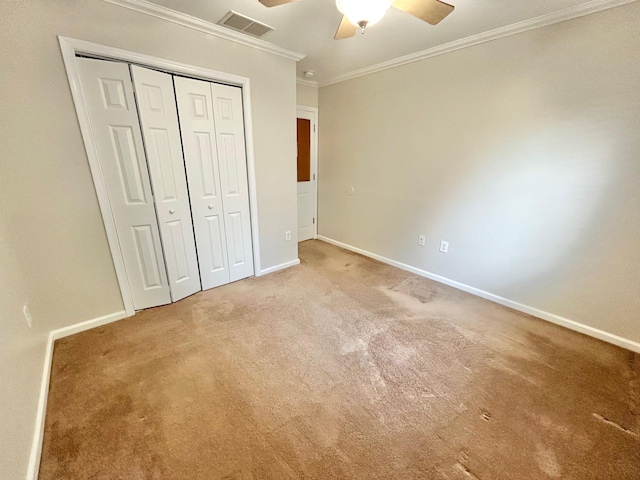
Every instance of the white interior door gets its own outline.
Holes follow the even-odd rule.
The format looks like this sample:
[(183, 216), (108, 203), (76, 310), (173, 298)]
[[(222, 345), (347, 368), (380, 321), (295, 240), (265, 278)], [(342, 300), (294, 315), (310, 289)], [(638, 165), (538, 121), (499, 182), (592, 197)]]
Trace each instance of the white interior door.
[(77, 60), (83, 93), (91, 122), (93, 137), (100, 162), (129, 282), (135, 309), (141, 309), (166, 304), (171, 302), (153, 199), (128, 65), (121, 63), (82, 58)]
[(149, 167), (159, 227), (172, 299), (174, 302), (201, 290), (200, 276), (199, 272), (186, 177), (172, 75), (136, 66), (130, 66), (135, 88), (147, 160)]
[(230, 282), (225, 229), (214, 120), (211, 88), (209, 82), (174, 76), (174, 81), (189, 189), (202, 286), (205, 290), (219, 286)]
[(316, 224), (316, 193), (317, 183), (316, 179), (317, 163), (317, 145), (315, 127), (316, 123), (315, 112), (298, 108), (297, 114), (297, 177), (298, 237), (298, 242), (315, 238)]
[(248, 185), (243, 112), (241, 88), (211, 83), (214, 117), (219, 160), (220, 174), (229, 264), (230, 278), (234, 281), (251, 276), (254, 272)]

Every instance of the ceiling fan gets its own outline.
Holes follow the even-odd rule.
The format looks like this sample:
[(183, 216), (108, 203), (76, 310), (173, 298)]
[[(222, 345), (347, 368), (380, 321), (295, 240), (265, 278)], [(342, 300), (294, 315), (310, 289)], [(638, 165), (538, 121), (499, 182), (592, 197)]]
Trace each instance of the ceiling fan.
[[(384, 15), (390, 6), (412, 15), (432, 25), (436, 25), (454, 10), (453, 6), (438, 0), (336, 0), (336, 7), (344, 15), (333, 39), (339, 40), (352, 37), (356, 34), (358, 26), (363, 34), (367, 26), (377, 23)], [(260, 3), (268, 7), (273, 7), (294, 2), (298, 0), (259, 0)]]

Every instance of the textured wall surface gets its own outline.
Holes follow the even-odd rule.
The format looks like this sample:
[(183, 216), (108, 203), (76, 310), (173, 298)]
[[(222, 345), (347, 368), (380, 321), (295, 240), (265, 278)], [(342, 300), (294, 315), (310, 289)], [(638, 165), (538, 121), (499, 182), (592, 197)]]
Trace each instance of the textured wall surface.
[[(62, 35), (248, 77), (251, 82), (262, 269), (297, 259), (297, 244), (285, 241), (284, 231), (296, 229), (296, 103), (295, 62), (97, 0), (33, 1), (26, 2), (11, 0), (0, 3), (0, 99), (2, 119), (0, 189), (2, 211), (1, 250), (0, 373), (3, 392), (0, 417), (3, 433), (0, 442), (2, 477), (24, 478), (32, 433), (47, 331), (123, 310), (121, 298), (57, 38)], [(22, 317), (22, 305), (28, 301), (35, 320), (30, 331)]]
[(297, 84), (297, 104), (302, 105), (314, 107), (318, 107), (318, 88), (305, 85)]
[[(636, 341), (640, 341), (640, 151), (640, 51), (638, 43), (640, 1), (620, 7), (321, 88), (320, 93), (319, 234), (515, 301)], [(438, 253), (440, 240), (450, 241), (449, 254)], [(417, 246), (420, 234), (427, 236), (426, 247)]]

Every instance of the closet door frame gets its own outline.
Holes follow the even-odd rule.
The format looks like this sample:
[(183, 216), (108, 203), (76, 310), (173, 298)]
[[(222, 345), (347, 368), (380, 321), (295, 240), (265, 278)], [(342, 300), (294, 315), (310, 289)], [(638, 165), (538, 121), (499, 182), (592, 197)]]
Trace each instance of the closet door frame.
[(254, 276), (262, 275), (260, 252), (256, 181), (251, 108), (250, 78), (189, 65), (169, 60), (62, 36), (58, 36), (59, 42), (83, 139), (115, 269), (127, 317), (132, 316), (135, 312), (131, 291), (125, 269), (125, 265), (116, 230), (115, 223), (100, 164), (88, 113), (80, 82), (80, 77), (76, 61), (78, 54), (100, 59), (118, 61), (149, 68), (154, 68), (168, 73), (186, 76), (198, 79), (241, 87), (242, 94), (246, 153), (253, 252)]

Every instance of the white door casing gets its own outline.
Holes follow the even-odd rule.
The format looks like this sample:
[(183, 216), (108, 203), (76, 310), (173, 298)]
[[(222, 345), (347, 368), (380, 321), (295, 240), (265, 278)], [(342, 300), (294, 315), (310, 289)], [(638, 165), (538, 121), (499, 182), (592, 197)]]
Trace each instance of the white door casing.
[(83, 58), (78, 58), (77, 63), (82, 90), (89, 116), (93, 137), (107, 192), (135, 308), (140, 309), (166, 304), (171, 302), (152, 194), (128, 64)]
[(298, 242), (316, 238), (317, 232), (317, 123), (317, 109), (303, 106), (298, 106), (297, 113), (297, 118), (309, 120), (311, 125), (310, 132), (310, 170), (311, 176), (309, 181), (301, 181), (297, 182), (298, 236)]
[(201, 290), (200, 278), (186, 178), (172, 75), (132, 65), (131, 70), (136, 96), (146, 154), (151, 180), (171, 295), (174, 302)]
[(243, 108), (250, 205), (254, 272), (257, 277), (274, 271), (274, 267), (263, 269), (261, 258), (257, 187), (253, 133), (251, 80), (246, 77), (225, 72), (187, 64), (167, 59), (69, 37), (57, 36), (80, 129), (111, 254), (126, 316), (135, 315), (136, 307), (134, 302), (133, 287), (130, 283), (125, 266), (125, 256), (122, 250), (108, 192), (105, 173), (102, 169), (98, 147), (93, 131), (87, 99), (83, 91), (80, 70), (80, 64), (83, 58), (89, 57), (106, 59), (117, 62), (135, 64), (173, 74), (241, 87)]
[(229, 262), (230, 280), (234, 281), (254, 275), (248, 184), (242, 97), (240, 88), (211, 82), (211, 87), (220, 172), (228, 256)]
[(202, 285), (204, 290), (216, 287), (230, 282), (222, 199), (210, 83), (203, 81), (181, 77), (174, 77), (174, 81), (190, 196)]

